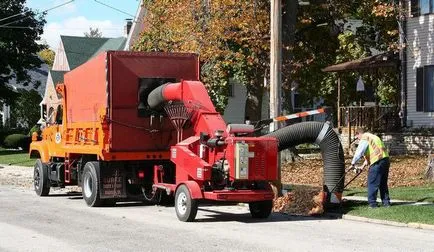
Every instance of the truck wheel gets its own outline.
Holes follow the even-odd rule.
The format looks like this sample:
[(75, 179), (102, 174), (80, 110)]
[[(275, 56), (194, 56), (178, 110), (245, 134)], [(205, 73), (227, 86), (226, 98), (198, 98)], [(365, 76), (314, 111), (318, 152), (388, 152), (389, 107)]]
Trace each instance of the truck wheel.
[(272, 200), (268, 200), (266, 201), (250, 202), (249, 205), (249, 209), (252, 217), (255, 218), (261, 218), (259, 219), (267, 218), (271, 213), (273, 204)]
[(85, 165), (83, 172), (82, 192), (83, 198), (88, 206), (93, 207), (103, 206), (103, 201), (100, 199), (99, 180), (97, 173), (97, 168), (99, 167), (99, 163), (97, 162), (87, 162)]
[(188, 222), (192, 222), (195, 218), (197, 213), (198, 207), (198, 201), (194, 199), (192, 199), (189, 190), (186, 185), (180, 185), (176, 191), (175, 200), (175, 208), (177, 216), (180, 221)]
[(49, 194), (50, 188), (50, 182), (48, 178), (48, 165), (44, 164), (40, 159), (37, 159), (34, 168), (34, 187), (35, 191), (38, 196), (46, 196)]

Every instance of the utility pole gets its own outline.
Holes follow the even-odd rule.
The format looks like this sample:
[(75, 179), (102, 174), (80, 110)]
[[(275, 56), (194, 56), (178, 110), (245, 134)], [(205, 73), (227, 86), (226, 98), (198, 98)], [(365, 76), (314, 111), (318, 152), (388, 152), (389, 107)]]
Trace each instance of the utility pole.
[[(271, 7), (270, 24), (271, 32), (270, 59), (270, 117), (273, 118), (277, 117), (281, 115), (281, 85), (282, 45), (282, 27), (281, 0), (271, 0)], [(276, 182), (277, 191), (279, 196), (282, 194), (281, 177), (281, 157), (279, 152), (278, 157), (278, 179)], [(270, 132), (274, 131), (279, 128), (278, 122), (274, 122), (270, 124)]]
[[(281, 77), (282, 55), (281, 57), (282, 49), (282, 29), (281, 0), (271, 0), (271, 11), (270, 20), (271, 34), (270, 57), (270, 118), (274, 118), (281, 115)], [(270, 124), (270, 131), (276, 130), (279, 126), (277, 122), (273, 122), (275, 123)]]

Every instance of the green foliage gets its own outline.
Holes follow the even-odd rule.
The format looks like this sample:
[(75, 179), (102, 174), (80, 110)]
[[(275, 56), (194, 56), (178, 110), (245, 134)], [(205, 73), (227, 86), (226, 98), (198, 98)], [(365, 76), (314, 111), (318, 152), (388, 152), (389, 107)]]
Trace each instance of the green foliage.
[(145, 18), (145, 30), (133, 48), (139, 51), (194, 52), (200, 54), (201, 64), (201, 78), (207, 86), (211, 97), (218, 110), (222, 111), (227, 103), (228, 88), (229, 80), (233, 78), (247, 85), (249, 95), (256, 97), (262, 97), (262, 81), (268, 65), (268, 54), (269, 42), (264, 38), (268, 36), (269, 30), (269, 21), (268, 0), (248, 1), (222, 0), (205, 2), (198, 0), (182, 0), (178, 1), (144, 1), (148, 14)]
[[(0, 27), (0, 90), (0, 101), (4, 101), (10, 104), (15, 97), (13, 90), (6, 84), (15, 77), (17, 81), (28, 85), (30, 78), (26, 70), (40, 66), (42, 62), (38, 57), (37, 53), (46, 47), (35, 42), (40, 39), (40, 36), (43, 32), (43, 27), (45, 22), (43, 13), (37, 13), (30, 9), (24, 6), (26, 0), (2, 0), (0, 3), (0, 20), (20, 13), (22, 14), (3, 20), (0, 24), (6, 27)], [(31, 29), (12, 29), (7, 27), (14, 26), (28, 27)]]
[(52, 50), (48, 48), (46, 48), (39, 52), (38, 54), (47, 65), (49, 65), (50, 68), (52, 68), (54, 62), (55, 56), (55, 52)]
[(4, 141), (7, 136), (13, 134), (20, 134), (24, 132), (20, 131), (22, 130), (16, 129), (0, 128), (0, 146), (2, 146), (4, 145)]
[(39, 104), (42, 100), (42, 98), (37, 91), (33, 90), (28, 91), (24, 89), (18, 89), (19, 96), (14, 102), (11, 107), (11, 116), (14, 121), (26, 128), (28, 128), (32, 125), (35, 125), (40, 118), (40, 109)]
[(40, 135), (42, 131), (41, 130), (39, 125), (35, 125), (29, 130), (29, 134), (27, 134), (31, 137), (34, 132), (35, 132), (39, 135)]
[[(229, 80), (233, 78), (247, 86), (247, 102), (246, 110), (254, 107), (258, 115), (262, 93), (264, 89), (261, 84), (264, 77), (268, 77), (269, 58), (270, 2), (265, 0), (248, 1), (222, 0), (212, 1), (190, 0), (166, 1), (143, 1), (148, 13), (145, 18), (145, 29), (133, 49), (141, 51), (187, 52), (195, 52), (201, 55), (201, 78), (207, 86), (215, 105), (221, 110), (226, 106)], [(310, 105), (318, 97), (324, 98), (327, 105), (336, 106), (336, 75), (322, 72), (323, 67), (372, 55), (371, 49), (376, 49), (381, 51), (396, 50), (398, 38), (396, 17), (399, 11), (390, 1), (384, 0), (354, 1), (320, 1), (306, 6), (299, 6), (297, 1), (287, 1), (283, 3), (283, 58), (282, 79), (285, 98), (283, 106), (287, 109), (291, 107), (289, 95), (292, 83), (297, 83), (302, 105)], [(388, 104), (397, 102), (398, 90), (396, 69), (388, 72), (381, 72), (373, 76), (371, 72), (362, 75), (368, 86), (377, 88), (378, 102)], [(353, 73), (342, 75), (343, 87), (343, 104), (348, 104), (357, 100), (355, 85), (360, 73)], [(350, 19), (356, 19), (361, 21), (360, 27), (345, 31)]]
[(29, 150), (29, 148), (31, 141), (31, 137), (28, 136), (23, 134), (14, 134), (7, 136), (4, 141), (4, 143), (5, 147), (12, 148), (16, 149), (20, 147), (21, 148), (24, 150)]
[(102, 36), (102, 32), (100, 32), (98, 28), (95, 28), (89, 27), (89, 32), (85, 32), (84, 35), (85, 37), (96, 38), (101, 38)]

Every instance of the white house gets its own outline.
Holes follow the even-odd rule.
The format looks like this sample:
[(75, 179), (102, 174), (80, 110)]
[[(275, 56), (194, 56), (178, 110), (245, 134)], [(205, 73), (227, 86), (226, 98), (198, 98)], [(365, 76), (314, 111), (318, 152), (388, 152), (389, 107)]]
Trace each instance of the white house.
[(41, 124), (46, 122), (51, 123), (55, 123), (56, 119), (55, 117), (56, 113), (61, 107), (61, 98), (56, 91), (56, 85), (63, 82), (63, 78), (64, 74), (71, 70), (72, 70), (103, 51), (112, 50), (122, 50), (125, 46), (127, 38), (126, 37), (112, 38), (94, 38), (70, 36), (61, 36), (58, 48), (56, 52), (53, 67), (49, 72), (46, 82), (44, 94), (42, 102), (40, 103), (41, 109), (41, 118), (38, 123)]
[(414, 128), (421, 127), (434, 127), (434, 0), (406, 0), (407, 12), (407, 17), (404, 27), (405, 40), (406, 44), (405, 57), (403, 61), (406, 73), (407, 119), (407, 125)]

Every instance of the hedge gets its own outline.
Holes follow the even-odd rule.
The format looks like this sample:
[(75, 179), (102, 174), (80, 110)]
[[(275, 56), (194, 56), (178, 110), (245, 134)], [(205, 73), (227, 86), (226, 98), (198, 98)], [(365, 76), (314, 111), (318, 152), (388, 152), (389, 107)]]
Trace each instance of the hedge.
[(18, 149), (19, 147), (26, 151), (29, 150), (30, 145), (31, 141), (31, 137), (23, 134), (11, 134), (13, 135), (9, 135), (5, 138), (4, 143), (5, 147), (10, 148)]

